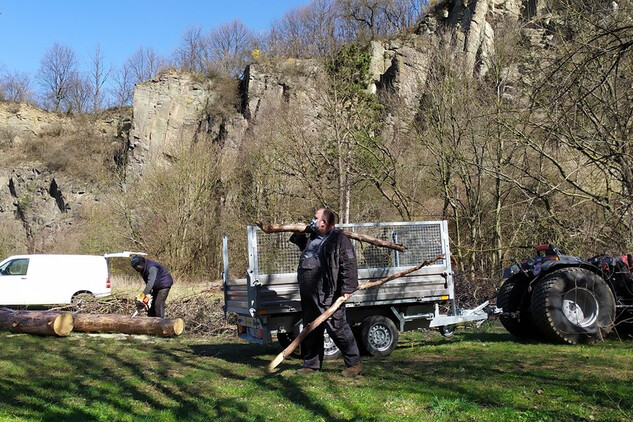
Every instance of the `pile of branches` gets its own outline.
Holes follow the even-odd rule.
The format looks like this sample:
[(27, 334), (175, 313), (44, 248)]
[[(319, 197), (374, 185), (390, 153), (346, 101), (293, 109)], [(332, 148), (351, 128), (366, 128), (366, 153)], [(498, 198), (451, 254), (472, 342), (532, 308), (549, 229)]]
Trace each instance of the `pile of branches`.
[[(215, 295), (202, 293), (190, 296), (177, 298), (168, 297), (166, 304), (166, 318), (182, 318), (185, 325), (185, 332), (190, 334), (215, 336), (235, 333), (236, 321), (236, 316), (232, 314), (225, 315), (222, 308), (223, 300)], [(100, 299), (84, 300), (68, 309), (74, 312), (94, 314), (107, 314), (132, 315), (136, 310), (136, 301), (132, 298), (113, 295), (106, 298)], [(140, 311), (139, 315), (145, 315), (144, 311)]]

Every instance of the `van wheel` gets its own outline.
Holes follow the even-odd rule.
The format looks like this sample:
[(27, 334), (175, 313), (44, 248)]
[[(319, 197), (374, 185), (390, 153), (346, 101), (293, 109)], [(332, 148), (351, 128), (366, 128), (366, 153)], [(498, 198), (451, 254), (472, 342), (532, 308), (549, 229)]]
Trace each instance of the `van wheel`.
[(89, 292), (78, 292), (73, 295), (71, 299), (71, 303), (75, 305), (80, 305), (85, 302), (90, 301), (96, 297), (91, 293)]

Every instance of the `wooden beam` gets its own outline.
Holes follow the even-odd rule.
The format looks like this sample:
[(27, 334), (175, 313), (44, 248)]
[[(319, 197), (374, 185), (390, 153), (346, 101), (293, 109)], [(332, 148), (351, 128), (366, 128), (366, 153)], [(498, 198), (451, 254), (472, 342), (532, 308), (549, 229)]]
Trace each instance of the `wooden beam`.
[[(407, 249), (404, 245), (380, 239), (367, 235), (347, 230), (341, 230), (348, 238), (378, 246), (396, 250), (403, 252)], [(299, 233), (304, 233), (309, 226), (302, 224), (265, 224), (260, 222), (256, 224), (260, 229), (266, 233), (290, 232)]]

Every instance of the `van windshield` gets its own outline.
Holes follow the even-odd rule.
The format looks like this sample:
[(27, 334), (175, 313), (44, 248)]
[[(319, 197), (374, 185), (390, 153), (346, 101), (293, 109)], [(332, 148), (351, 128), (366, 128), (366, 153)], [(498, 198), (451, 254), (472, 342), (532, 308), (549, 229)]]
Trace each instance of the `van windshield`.
[(9, 261), (0, 267), (0, 275), (26, 275), (28, 267), (29, 262), (29, 258), (20, 258), (22, 259), (17, 259)]

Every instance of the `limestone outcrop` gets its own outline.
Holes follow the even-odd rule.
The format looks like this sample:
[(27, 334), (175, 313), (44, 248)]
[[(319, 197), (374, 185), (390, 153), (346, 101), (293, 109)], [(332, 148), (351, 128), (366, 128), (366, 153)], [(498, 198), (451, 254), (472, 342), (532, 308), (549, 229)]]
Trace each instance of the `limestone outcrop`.
[[(242, 145), (252, 140), (258, 129), (280, 116), (304, 130), (309, 130), (311, 123), (318, 115), (325, 88), (324, 82), (325, 66), (317, 60), (286, 59), (275, 63), (263, 61), (248, 66), (240, 83), (220, 78), (207, 78), (170, 69), (148, 81), (137, 85), (134, 93), (133, 116), (131, 121), (119, 115), (97, 119), (92, 122), (104, 139), (125, 144), (118, 164), (125, 168), (126, 183), (134, 183), (142, 177), (148, 166), (169, 162), (178, 148), (197, 142), (209, 142), (218, 146), (228, 166), (234, 161)], [(457, 55), (461, 55), (464, 72), (483, 76), (486, 72), (488, 59), (494, 55), (494, 22), (501, 19), (531, 18), (541, 13), (545, 2), (540, 0), (445, 0), (436, 2), (413, 33), (397, 38), (372, 42), (370, 71), (372, 80), (367, 89), (377, 95), (388, 93), (390, 99), (399, 109), (399, 118), (413, 118), (424, 92), (432, 58), (431, 51), (444, 42), (449, 42)], [(25, 163), (14, 168), (0, 170), (0, 219), (6, 227), (9, 220), (20, 223), (24, 229), (23, 238), (32, 243), (55, 233), (66, 224), (72, 224), (74, 211), (82, 201), (95, 200), (97, 194), (91, 188), (44, 169), (37, 163)], [(0, 103), (0, 147), (21, 144), (61, 130), (68, 132), (81, 129), (81, 123), (71, 116), (53, 114), (25, 104)], [(437, 36), (445, 28), (452, 37)], [(389, 119), (384, 126), (392, 124)]]

